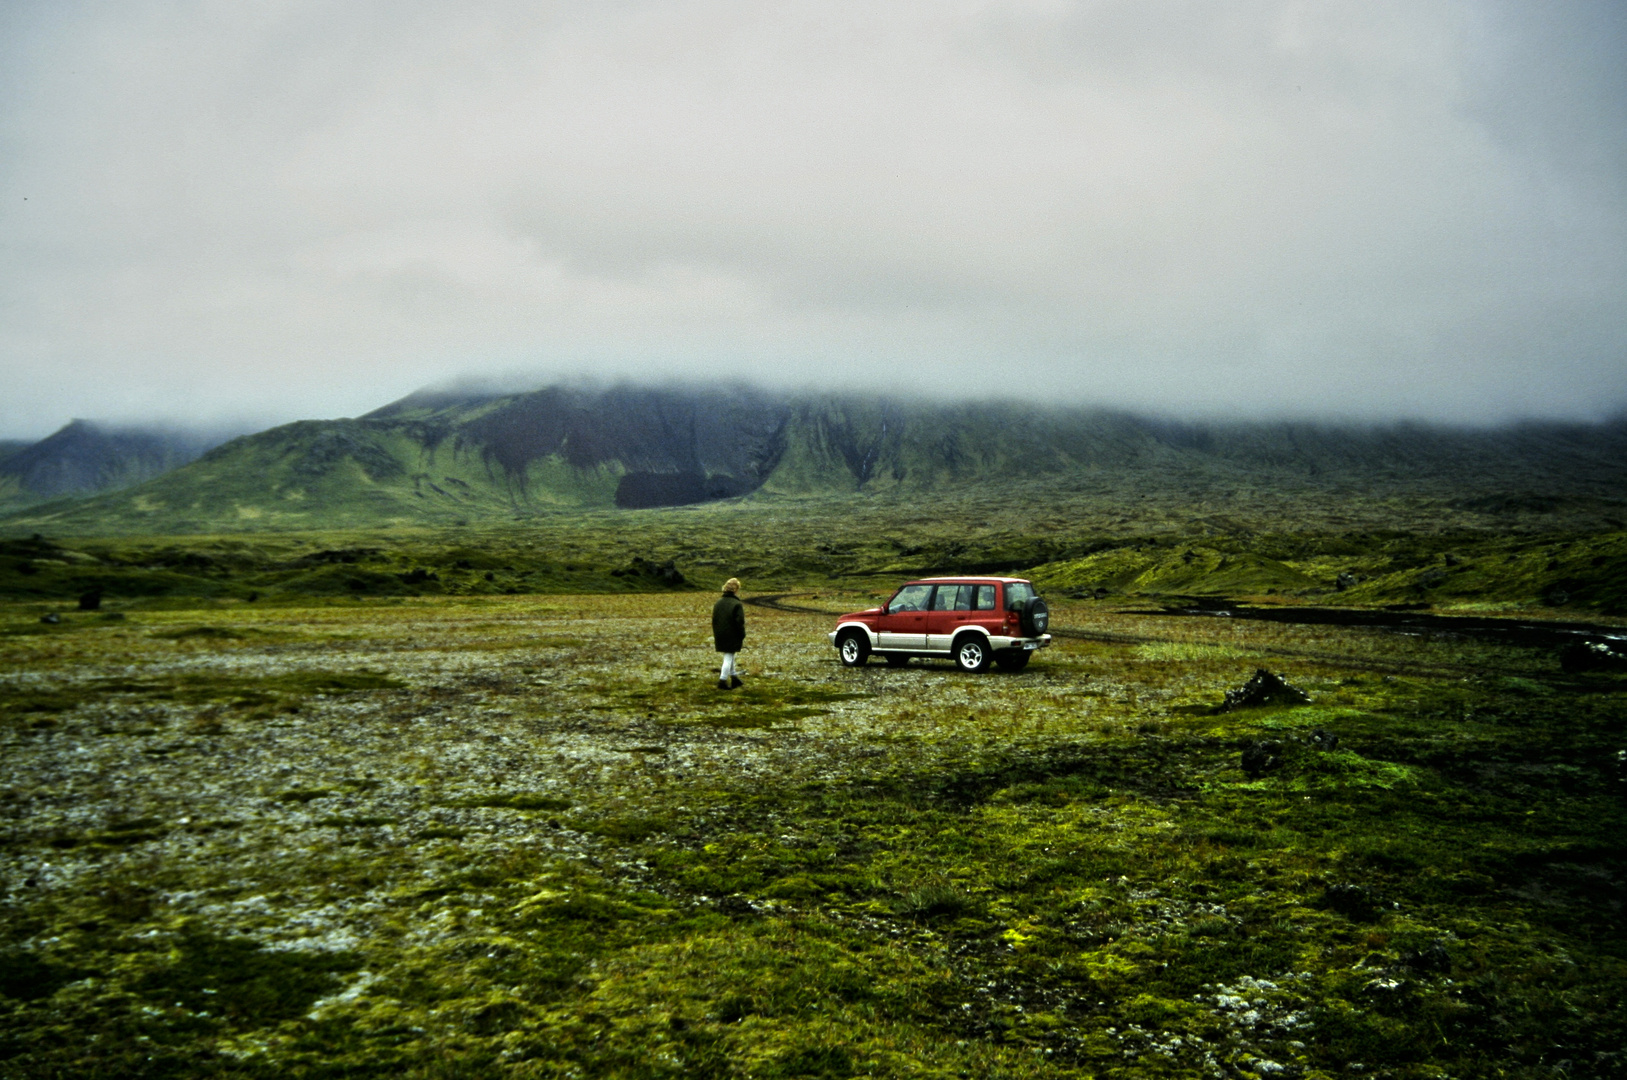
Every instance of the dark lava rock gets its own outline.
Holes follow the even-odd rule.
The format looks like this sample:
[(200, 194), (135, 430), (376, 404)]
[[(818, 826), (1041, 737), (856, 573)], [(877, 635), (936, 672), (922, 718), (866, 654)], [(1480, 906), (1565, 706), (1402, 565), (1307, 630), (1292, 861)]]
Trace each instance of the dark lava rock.
[(41, 616), (40, 623), (55, 625), (60, 623), (61, 619), (60, 615), (54, 612), (50, 612)]
[(100, 609), (102, 600), (102, 595), (100, 591), (92, 590), (81, 595), (78, 599), (78, 608), (82, 611), (96, 611)]
[(295, 565), (306, 564), (354, 564), (361, 561), (366, 561), (379, 554), (380, 549), (374, 548), (347, 548), (349, 549), (323, 550), (303, 556), (295, 561)]
[(1323, 752), (1331, 752), (1337, 749), (1339, 742), (1339, 736), (1321, 729), (1312, 730), (1308, 740), (1314, 748)]
[(1342, 572), (1335, 578), (1335, 587), (1337, 591), (1345, 591), (1356, 586), (1359, 582), (1358, 578), (1355, 574), (1348, 572)]
[(677, 587), (687, 584), (687, 578), (676, 568), (675, 561), (670, 559), (660, 563), (641, 557), (634, 557), (626, 569), (612, 571), (612, 576), (639, 578), (647, 579), (669, 587)]
[(1379, 916), (1381, 908), (1378, 899), (1368, 887), (1346, 883), (1327, 885), (1321, 900), (1321, 906), (1356, 922), (1374, 922)]
[(1258, 670), (1241, 688), (1227, 691), (1220, 712), (1229, 712), (1237, 709), (1275, 705), (1296, 705), (1310, 703), (1309, 695), (1288, 683), (1283, 678), (1262, 668)]
[(1627, 654), (1617, 650), (1610, 641), (1592, 640), (1567, 646), (1560, 654), (1562, 669), (1569, 674), (1590, 671), (1618, 671), (1627, 672)]
[(1445, 973), (1451, 970), (1451, 959), (1442, 940), (1438, 939), (1416, 950), (1403, 953), (1400, 958), (1400, 963), (1416, 973)]
[(750, 900), (740, 894), (732, 894), (715, 900), (715, 909), (722, 914), (734, 916), (748, 916), (756, 913), (757, 909)]
[(1250, 742), (1243, 750), (1241, 756), (1241, 766), (1246, 775), (1253, 779), (1257, 779), (1281, 766), (1283, 749), (1281, 743), (1274, 741)]

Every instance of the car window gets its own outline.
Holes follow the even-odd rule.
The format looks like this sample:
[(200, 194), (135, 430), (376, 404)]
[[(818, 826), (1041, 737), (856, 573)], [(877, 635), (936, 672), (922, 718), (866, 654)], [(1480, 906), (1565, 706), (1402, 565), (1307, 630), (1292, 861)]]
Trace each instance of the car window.
[(1030, 584), (1026, 582), (1014, 582), (1005, 584), (1005, 610), (1016, 610), (1029, 600), (1035, 597), (1035, 592)]
[(974, 610), (983, 611), (995, 610), (995, 586), (990, 584), (976, 586), (976, 594)]
[(970, 610), (972, 585), (938, 585), (933, 604), (933, 611), (961, 611)]
[(929, 602), (933, 586), (924, 584), (912, 584), (901, 588), (889, 604), (887, 610), (889, 614), (903, 612), (925, 611)]

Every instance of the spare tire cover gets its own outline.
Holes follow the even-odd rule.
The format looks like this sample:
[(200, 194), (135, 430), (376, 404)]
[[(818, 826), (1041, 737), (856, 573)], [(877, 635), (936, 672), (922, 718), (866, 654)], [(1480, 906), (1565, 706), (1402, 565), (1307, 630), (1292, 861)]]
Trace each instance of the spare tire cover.
[(1025, 603), (1021, 612), (1021, 627), (1026, 636), (1041, 636), (1047, 631), (1049, 618), (1048, 607), (1042, 599), (1035, 597)]

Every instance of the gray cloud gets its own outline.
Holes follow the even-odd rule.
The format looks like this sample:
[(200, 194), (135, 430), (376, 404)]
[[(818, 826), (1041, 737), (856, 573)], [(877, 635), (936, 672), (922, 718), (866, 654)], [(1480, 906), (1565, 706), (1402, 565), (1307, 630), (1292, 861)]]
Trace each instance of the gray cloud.
[(774, 384), (1000, 392), (1182, 412), (1413, 416), (1479, 421), (1523, 414), (1589, 416), (1627, 404), (1627, 91), (1621, 71), (1627, 22), (1613, 2), (1512, 3), (1111, 0), (933, 3), (307, 3), (11, 4), (0, 19), (0, 431), (42, 433), (69, 416), (328, 415), (357, 412), (461, 372), (734, 377)]

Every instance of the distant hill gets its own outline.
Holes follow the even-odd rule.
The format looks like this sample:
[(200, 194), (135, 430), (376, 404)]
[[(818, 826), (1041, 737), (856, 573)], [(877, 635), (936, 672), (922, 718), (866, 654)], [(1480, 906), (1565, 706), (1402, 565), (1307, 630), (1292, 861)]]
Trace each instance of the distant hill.
[[(1581, 509), (1607, 523), (1627, 517), (1627, 424), (1532, 424), (1477, 430), (1406, 424), (1375, 426), (1296, 423), (1178, 423), (1105, 410), (1049, 408), (1012, 402), (942, 403), (861, 397), (772, 394), (747, 388), (623, 388), (597, 390), (557, 387), (517, 394), (419, 393), (356, 419), (298, 422), (233, 440), (190, 463), (122, 491), (34, 506), (0, 518), (6, 532), (176, 532), (357, 527), (513, 520), (551, 511), (688, 505), (743, 497), (770, 502), (822, 497), (926, 498), (1033, 488), (1071, 492), (1070, 499), (1135, 501), (1155, 495), (1203, 500), (1222, 521), (1228, 505), (1264, 489), (1291, 503), (1301, 493), (1324, 501), (1423, 498), (1473, 520)], [(36, 463), (42, 442), (0, 464), (7, 471), (26, 459), (29, 477), (54, 475)], [(60, 490), (79, 475), (110, 476), (59, 467)]]
[(178, 429), (111, 426), (75, 419), (55, 433), (35, 443), (0, 444), (0, 505), (18, 506), (130, 487), (197, 459), (201, 454), (224, 441), (227, 436)]

